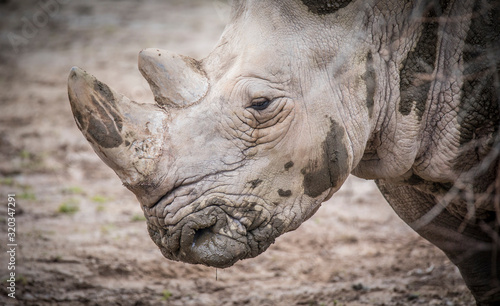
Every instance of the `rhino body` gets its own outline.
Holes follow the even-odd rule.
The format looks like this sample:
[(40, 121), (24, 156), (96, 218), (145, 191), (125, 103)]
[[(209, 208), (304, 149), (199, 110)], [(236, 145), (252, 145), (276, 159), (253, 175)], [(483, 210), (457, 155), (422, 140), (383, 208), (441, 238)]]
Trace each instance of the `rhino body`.
[(421, 235), (443, 250), (458, 267), (479, 305), (500, 303), (500, 179), (498, 171), (500, 109), (500, 1), (475, 0), (361, 1), (312, 0), (248, 1), (236, 0), (233, 4), (231, 18), (216, 48), (204, 59), (199, 61), (159, 49), (144, 49), (139, 56), (139, 68), (151, 86), (157, 104), (142, 104), (131, 101), (80, 69), (73, 67), (69, 79), (69, 96), (76, 123), (103, 161), (112, 168), (139, 200), (146, 216), (150, 235), (166, 258), (218, 267), (227, 267), (242, 259), (256, 256), (267, 249), (279, 235), (295, 229), (337, 191), (350, 173), (365, 179), (373, 179), (398, 215)]

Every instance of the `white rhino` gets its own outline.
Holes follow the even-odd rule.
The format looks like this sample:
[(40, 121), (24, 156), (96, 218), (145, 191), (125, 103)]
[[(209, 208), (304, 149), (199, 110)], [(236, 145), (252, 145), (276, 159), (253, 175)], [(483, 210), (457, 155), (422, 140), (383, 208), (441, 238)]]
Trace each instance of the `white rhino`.
[(103, 161), (117, 173), (126, 187), (136, 194), (146, 216), (150, 235), (165, 257), (185, 262), (226, 268), (241, 259), (258, 256), (280, 235), (295, 229), (337, 191), (350, 173), (362, 178), (373, 179), (398, 215), (421, 235), (443, 250), (458, 267), (479, 305), (500, 304), (500, 180), (498, 176), (500, 69), (500, 3), (493, 0), (374, 0), (370, 1), (312, 0), (238, 0), (233, 3), (231, 19), (215, 49), (201, 61), (157, 49), (144, 49), (139, 56), (139, 69), (151, 85), (157, 104), (139, 104), (114, 91), (79, 68), (73, 68), (69, 77), (69, 96), (76, 123)]

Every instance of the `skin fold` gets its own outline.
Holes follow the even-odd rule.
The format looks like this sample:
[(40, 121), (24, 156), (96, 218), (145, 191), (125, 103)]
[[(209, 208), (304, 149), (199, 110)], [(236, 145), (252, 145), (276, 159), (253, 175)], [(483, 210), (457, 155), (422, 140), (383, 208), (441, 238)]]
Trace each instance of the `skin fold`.
[(349, 174), (374, 180), (397, 214), (421, 235), (443, 250), (458, 267), (479, 305), (500, 303), (499, 211), (498, 142), (500, 79), (500, 6), (497, 1), (336, 1), (328, 0), (237, 1), (233, 2), (231, 19), (214, 50), (200, 61), (159, 49), (144, 49), (139, 55), (139, 68), (155, 95), (156, 105), (136, 103), (116, 92), (79, 68), (72, 68), (68, 82), (69, 96), (76, 123), (101, 159), (116, 172), (126, 187), (136, 194), (146, 216), (150, 235), (165, 257), (185, 262), (226, 268), (241, 259), (254, 257), (266, 250), (279, 235), (295, 229), (339, 189)]

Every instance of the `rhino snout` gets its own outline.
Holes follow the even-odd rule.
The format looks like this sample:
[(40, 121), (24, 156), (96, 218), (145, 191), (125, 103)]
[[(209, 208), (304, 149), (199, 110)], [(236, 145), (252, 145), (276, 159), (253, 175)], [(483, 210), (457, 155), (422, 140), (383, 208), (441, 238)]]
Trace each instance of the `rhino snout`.
[(214, 198), (199, 206), (206, 206), (181, 219), (175, 226), (161, 226), (150, 223), (148, 225), (150, 236), (160, 249), (166, 258), (189, 263), (206, 265), (211, 267), (224, 268), (233, 265), (236, 261), (258, 255), (268, 247), (261, 242), (257, 244), (258, 237), (269, 234), (269, 218), (261, 218), (265, 215), (255, 210), (252, 216), (240, 214), (241, 208), (239, 209), (231, 202), (218, 198)]
[(187, 227), (183, 228), (180, 253), (184, 260), (190, 261), (194, 263), (201, 263), (210, 266), (222, 268), (231, 266), (238, 260), (245, 258), (248, 252), (247, 246), (246, 231), (240, 223), (223, 212), (219, 211), (214, 224), (206, 227), (202, 226), (200, 227), (196, 225), (192, 228)]

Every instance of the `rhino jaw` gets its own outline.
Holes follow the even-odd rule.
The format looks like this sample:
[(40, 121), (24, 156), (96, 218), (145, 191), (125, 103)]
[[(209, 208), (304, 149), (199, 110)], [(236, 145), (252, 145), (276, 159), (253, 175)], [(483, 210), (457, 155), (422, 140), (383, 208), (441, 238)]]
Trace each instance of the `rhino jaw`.
[[(221, 208), (209, 208), (187, 218), (187, 220), (193, 220), (194, 224), (183, 227), (181, 234), (180, 248), (178, 256), (181, 261), (221, 268), (232, 266), (235, 262), (246, 257), (248, 253), (245, 228), (240, 224), (229, 216)], [(233, 228), (238, 225), (239, 231)]]
[[(235, 195), (225, 195), (221, 193), (208, 195), (188, 203), (183, 200), (178, 203), (165, 199), (163, 203), (157, 203), (162, 208), (153, 207), (145, 209), (145, 215), (154, 215), (156, 211), (161, 211), (171, 217), (164, 217), (150, 218), (152, 222), (148, 222), (148, 231), (150, 236), (166, 258), (187, 263), (204, 265), (219, 268), (226, 268), (243, 259), (255, 257), (266, 250), (273, 243), (275, 238), (286, 231), (288, 223), (280, 216), (272, 217), (271, 206), (262, 199), (258, 197), (247, 196), (242, 198)], [(187, 190), (179, 190), (179, 194), (183, 194)], [(174, 207), (180, 207), (179, 211)]]
[(126, 97), (117, 93), (105, 84), (101, 82), (78, 67), (73, 67), (70, 72), (68, 80), (68, 93), (73, 114), (77, 125), (98, 155), (107, 165), (113, 169), (126, 185), (131, 186), (139, 184), (149, 180), (154, 180), (153, 175), (157, 177), (158, 162), (162, 154), (164, 129), (166, 129), (167, 115), (164, 110), (155, 105), (141, 104), (131, 101)]
[(187, 253), (183, 254), (185, 258), (196, 263), (203, 263), (204, 265), (221, 268), (231, 267), (238, 260), (245, 258), (247, 251), (246, 245), (243, 243), (222, 234), (212, 232), (210, 228), (195, 231), (192, 246), (187, 249)]

